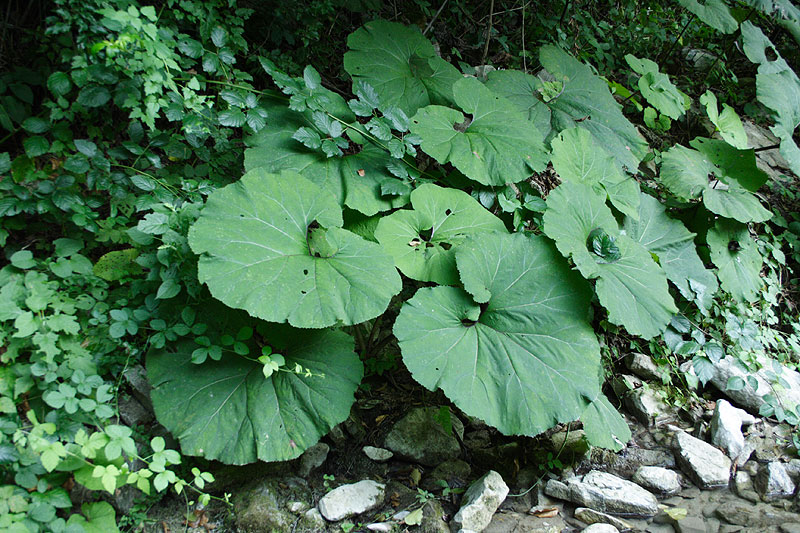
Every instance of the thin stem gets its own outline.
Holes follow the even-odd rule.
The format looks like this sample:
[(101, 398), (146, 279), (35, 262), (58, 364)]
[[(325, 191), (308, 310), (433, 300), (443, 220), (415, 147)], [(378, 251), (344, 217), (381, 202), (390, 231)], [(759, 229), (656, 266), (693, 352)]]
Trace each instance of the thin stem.
[(565, 19), (570, 3), (570, 1), (566, 0), (564, 6), (564, 7), (560, 16), (558, 24), (558, 27), (561, 28)]
[(489, 21), (488, 23), (486, 39), (481, 62), (481, 65), (485, 65), (489, 47), (493, 25), (494, 1), (495, 0), (491, 0), (490, 6)]
[(692, 14), (691, 15), (678, 36), (673, 42), (668, 50), (664, 54), (660, 55), (657, 61), (660, 64), (669, 57), (677, 44), (681, 39), (691, 23), (694, 21), (696, 15)]
[(379, 330), (379, 325), (383, 316), (384, 315), (380, 315), (374, 321), (368, 337), (365, 349), (365, 356), (367, 352), (371, 347), (374, 341), (375, 337)]
[(526, 50), (525, 45), (525, 8), (527, 3), (522, 0), (523, 3), (522, 8), (522, 24), (521, 28), (522, 36), (521, 34), (522, 46), (523, 71), (523, 72), (527, 74)]
[(779, 149), (781, 145), (779, 143), (773, 145), (756, 148), (753, 151), (757, 153), (758, 152), (766, 151), (770, 150)]
[(448, 1), (449, 0), (444, 0), (432, 19), (430, 21), (423, 32), (423, 35), (426, 35), (439, 16), (446, 5)]

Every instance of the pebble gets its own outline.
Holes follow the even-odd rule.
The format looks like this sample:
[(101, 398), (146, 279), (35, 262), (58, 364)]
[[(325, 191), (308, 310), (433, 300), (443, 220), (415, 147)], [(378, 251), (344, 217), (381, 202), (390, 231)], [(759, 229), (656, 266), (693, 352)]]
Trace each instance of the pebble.
[(452, 523), (455, 527), (477, 531), (481, 531), (487, 527), (497, 509), (509, 493), (509, 489), (501, 475), (494, 471), (489, 471), (470, 486), (463, 495), (461, 507), (453, 518)]
[(385, 485), (371, 480), (363, 480), (356, 483), (339, 486), (328, 493), (320, 499), (318, 506), (321, 513), (327, 521), (337, 521), (372, 510), (382, 504), (385, 493)]
[(389, 460), (394, 456), (393, 452), (386, 449), (370, 446), (364, 446), (362, 450), (368, 458), (376, 462), (384, 462)]
[(647, 489), (661, 494), (668, 495), (675, 494), (681, 490), (681, 484), (679, 474), (673, 470), (655, 466), (642, 466), (636, 472), (633, 477), (634, 482)]
[(603, 524), (597, 523), (589, 526), (583, 529), (583, 533), (619, 533), (619, 530), (615, 527), (609, 524)]

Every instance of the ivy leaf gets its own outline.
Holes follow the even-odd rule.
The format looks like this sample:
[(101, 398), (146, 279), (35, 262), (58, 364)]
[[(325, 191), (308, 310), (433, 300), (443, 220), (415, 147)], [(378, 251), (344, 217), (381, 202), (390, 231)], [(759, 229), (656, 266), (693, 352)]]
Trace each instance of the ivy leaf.
[(722, 0), (704, 0), (702, 3), (697, 0), (678, 0), (679, 4), (690, 12), (697, 16), (701, 21), (715, 29), (725, 34), (730, 34), (737, 30), (739, 25), (736, 19), (732, 16), (728, 7)]
[(428, 389), (440, 388), (465, 413), (482, 419), (505, 434), (536, 435), (558, 423), (578, 419), (590, 399), (599, 395), (599, 344), (586, 318), (591, 293), (586, 283), (560, 258), (551, 244), (541, 237), (519, 234), (477, 234), (459, 248), (456, 254), (458, 269), (467, 291), (453, 287), (421, 288), (402, 308), (394, 327), (404, 362), (416, 380)]
[(750, 237), (747, 226), (735, 221), (720, 218), (715, 225), (707, 234), (707, 239), (711, 254), (711, 259), (718, 269), (718, 275), (723, 289), (737, 300), (752, 302), (757, 299), (763, 285), (760, 276), (762, 260), (755, 243)]
[(763, 33), (761, 29), (747, 21), (742, 24), (741, 29), (745, 54), (753, 62), (759, 64), (756, 79), (756, 96), (758, 101), (774, 112), (775, 125), (769, 129), (781, 140), (780, 153), (787, 161), (791, 170), (796, 174), (800, 174), (800, 149), (793, 139), (794, 132), (800, 123), (800, 80), (795, 72), (780, 55), (772, 43)]
[[(392, 176), (386, 167), (394, 159), (383, 150), (371, 145), (366, 145), (357, 153), (341, 157), (329, 158), (319, 151), (304, 147), (293, 138), (298, 128), (314, 128), (310, 113), (298, 113), (277, 105), (267, 109), (272, 119), (271, 125), (249, 139), (250, 148), (245, 151), (245, 169), (249, 171), (261, 167), (270, 172), (286, 170), (294, 171), (330, 192), (339, 203), (370, 216), (405, 204), (408, 200), (395, 196), (386, 196), (381, 193), (381, 182)], [(341, 100), (345, 115), (336, 115), (348, 122), (355, 118)]]
[(699, 99), (700, 104), (705, 106), (708, 117), (715, 126), (726, 143), (735, 148), (745, 151), (748, 147), (748, 141), (747, 136), (740, 118), (733, 108), (726, 104), (722, 104), (722, 112), (720, 113), (716, 97), (712, 91), (707, 91)]
[[(600, 303), (607, 309), (611, 323), (624, 326), (630, 333), (649, 339), (662, 333), (677, 310), (668, 289), (666, 276), (647, 250), (628, 236), (620, 233), (617, 223), (608, 207), (604, 204), (604, 198), (582, 184), (567, 182), (558, 186), (547, 198), (547, 207), (543, 219), (545, 233), (554, 240), (560, 252), (566, 257), (571, 257), (581, 274), (588, 279), (598, 279), (595, 287)], [(599, 228), (614, 238), (621, 258), (612, 263), (605, 262), (587, 249), (587, 240), (592, 232)]]
[(667, 277), (687, 300), (696, 302), (701, 309), (708, 310), (718, 289), (718, 283), (714, 274), (706, 268), (697, 253), (694, 243), (695, 234), (688, 231), (680, 221), (670, 218), (661, 202), (649, 195), (641, 194), (638, 220), (627, 216), (622, 223), (626, 234), (656, 256)]
[(580, 418), (589, 443), (594, 446), (598, 446), (616, 451), (620, 451), (631, 438), (631, 432), (625, 420), (603, 394), (599, 394), (596, 399), (589, 404)]
[[(552, 129), (557, 132), (576, 126), (587, 129), (608, 154), (612, 155), (620, 168), (626, 167), (629, 171), (636, 171), (641, 160), (648, 151), (647, 143), (635, 127), (622, 113), (622, 105), (616, 102), (609, 89), (606, 81), (593, 73), (591, 69), (557, 46), (547, 45), (540, 48), (539, 55), (540, 63), (562, 86), (559, 94), (546, 102), (546, 106), (550, 109)], [(506, 85), (505, 81), (508, 75), (501, 71), (496, 71), (489, 74), (489, 86), (493, 88)], [(519, 110), (524, 109), (526, 101), (533, 105), (532, 100), (538, 101), (536, 96), (538, 92), (532, 91), (525, 100), (521, 97), (514, 102)], [(530, 85), (541, 88), (545, 83), (532, 76), (525, 75)], [(505, 94), (503, 90), (498, 90), (498, 94)], [(509, 89), (514, 85), (508, 84)]]
[(503, 222), (488, 211), (466, 193), (455, 189), (446, 189), (433, 184), (423, 184), (411, 193), (412, 210), (399, 210), (381, 219), (375, 231), (375, 237), (393, 258), (398, 269), (412, 279), (446, 285), (458, 284), (458, 275), (455, 262), (456, 247), (468, 236), (475, 233), (488, 231), (507, 232)]
[(691, 100), (688, 96), (672, 84), (667, 75), (659, 72), (658, 64), (651, 60), (644, 58), (640, 59), (630, 54), (626, 54), (625, 60), (633, 70), (641, 76), (638, 81), (638, 87), (644, 98), (661, 113), (675, 120), (681, 117), (690, 106)]
[(627, 216), (638, 217), (639, 185), (633, 178), (625, 177), (615, 164), (613, 157), (601, 150), (589, 131), (575, 127), (563, 131), (551, 141), (552, 153), (552, 163), (561, 180), (582, 183), (603, 194), (607, 194), (613, 205)]
[(458, 70), (437, 55), (432, 44), (415, 28), (383, 20), (376, 20), (366, 24), (348, 36), (347, 43), (349, 50), (344, 56), (344, 67), (356, 83), (362, 81), (374, 88), (382, 105), (396, 105), (411, 117), (419, 108), (430, 104), (450, 104), (453, 100), (451, 86), (462, 77)]
[(410, 129), (412, 133), (420, 136), (422, 150), (442, 164), (451, 163), (468, 177), (485, 185), (501, 185), (523, 181), (531, 174), (531, 170), (543, 170), (549, 159), (544, 148), (541, 135), (531, 122), (524, 119), (510, 102), (496, 95), (475, 78), (462, 78), (452, 86), (456, 104), (472, 117), (468, 118), (458, 110), (435, 105), (422, 108), (412, 119)]
[(274, 326), (264, 336), (284, 356), (288, 369), (298, 365), (311, 371), (311, 376), (281, 371), (273, 373), (269, 379), (264, 378), (261, 364), (242, 357), (227, 355), (218, 362), (207, 362), (198, 367), (191, 362), (192, 343), (186, 342), (177, 345), (174, 350), (151, 350), (147, 358), (148, 377), (153, 385), (151, 396), (158, 420), (179, 439), (183, 454), (197, 455), (231, 464), (244, 464), (258, 461), (283, 461), (295, 458), (315, 443), (334, 426), (347, 418), (363, 373), (362, 364), (355, 353), (352, 338), (340, 331), (329, 330), (300, 332), (291, 328)]
[(340, 324), (356, 324), (375, 317), (384, 312), (391, 298), (400, 291), (401, 282), (392, 260), (377, 244), (371, 243), (341, 228), (343, 222), (341, 208), (327, 192), (296, 173), (269, 174), (263, 168), (249, 172), (238, 182), (219, 189), (210, 195), (200, 217), (189, 232), (189, 244), (196, 253), (201, 254), (198, 269), (198, 280), (208, 285), (212, 295), (232, 307), (246, 309), (251, 315), (275, 322), (288, 322), (297, 327), (320, 328)]

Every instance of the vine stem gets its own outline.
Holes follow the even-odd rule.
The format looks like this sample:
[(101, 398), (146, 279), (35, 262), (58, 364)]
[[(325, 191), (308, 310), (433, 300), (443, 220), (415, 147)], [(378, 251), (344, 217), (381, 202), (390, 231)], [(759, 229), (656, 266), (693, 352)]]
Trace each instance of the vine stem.
[(756, 153), (770, 150), (779, 149), (781, 145), (778, 143), (779, 144), (768, 145), (770, 146), (765, 146), (753, 149), (754, 152)]
[(481, 65), (485, 65), (489, 47), (493, 25), (493, 21), (494, 7), (495, 3), (494, 0), (491, 0), (490, 4), (489, 17), (486, 39), (481, 62)]
[(448, 0), (444, 0), (443, 2), (437, 11), (434, 16), (428, 24), (423, 32), (423, 35), (426, 35), (428, 31), (432, 28), (432, 26), (438, 18), (444, 8), (448, 2)]
[(691, 15), (678, 36), (673, 42), (668, 50), (663, 54), (659, 57), (657, 63), (661, 64), (665, 59), (669, 57), (677, 44), (681, 39), (691, 23), (694, 21), (696, 15), (692, 14)]

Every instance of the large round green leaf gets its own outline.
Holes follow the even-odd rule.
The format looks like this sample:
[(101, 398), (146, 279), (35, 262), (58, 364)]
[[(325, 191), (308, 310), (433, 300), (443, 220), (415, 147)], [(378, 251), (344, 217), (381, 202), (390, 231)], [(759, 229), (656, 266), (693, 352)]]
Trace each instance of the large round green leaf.
[(677, 0), (679, 4), (698, 17), (702, 22), (723, 33), (728, 34), (732, 33), (738, 29), (738, 21), (732, 16), (728, 7), (722, 0), (704, 0), (702, 3), (697, 0)]
[(588, 279), (598, 279), (595, 287), (600, 303), (607, 309), (610, 322), (626, 327), (630, 333), (649, 339), (662, 333), (677, 310), (669, 292), (665, 273), (655, 262), (647, 250), (628, 236), (620, 233), (618, 225), (610, 210), (605, 204), (605, 198), (583, 184), (567, 182), (558, 186), (547, 198), (547, 208), (543, 217), (545, 233), (556, 242), (557, 247), (565, 257), (571, 257), (581, 274)]
[[(314, 444), (334, 426), (347, 418), (363, 373), (362, 364), (355, 353), (352, 338), (340, 331), (299, 331), (285, 326), (270, 328), (266, 341), (286, 359), (282, 369), (265, 378), (261, 365), (243, 357), (225, 354), (221, 360), (196, 365), (191, 362), (191, 353), (197, 347), (188, 340), (172, 348), (152, 351), (147, 356), (148, 376), (153, 387), (151, 395), (157, 418), (179, 441), (184, 455), (197, 455), (231, 464), (243, 464), (257, 461), (280, 461), (292, 459)], [(300, 365), (303, 371), (295, 372), (295, 365)]]
[(413, 279), (447, 285), (457, 284), (459, 280), (455, 262), (456, 247), (470, 234), (489, 231), (507, 232), (503, 222), (488, 211), (469, 195), (456, 189), (447, 189), (431, 184), (423, 184), (411, 193), (412, 210), (401, 210), (381, 219), (374, 235), (388, 253), (394, 257), (398, 269), (407, 276)]
[(261, 130), (247, 141), (250, 147), (245, 151), (245, 169), (249, 171), (260, 167), (272, 173), (286, 170), (298, 172), (306, 178), (331, 192), (339, 203), (370, 216), (405, 204), (405, 200), (398, 196), (383, 196), (380, 185), (386, 180), (397, 181), (385, 167), (394, 160), (385, 150), (368, 144), (355, 154), (329, 158), (322, 152), (309, 149), (292, 137), (300, 127), (316, 128), (309, 112), (303, 113), (295, 112), (282, 105), (266, 106), (271, 121), (270, 126)]
[(538, 78), (517, 70), (497, 70), (489, 73), (486, 86), (496, 93), (506, 98), (519, 110), (525, 114), (528, 118), (533, 123), (546, 139), (550, 136), (552, 127), (551, 122), (551, 111), (543, 101), (536, 97), (542, 84)]
[(640, 194), (638, 183), (632, 178), (626, 178), (615, 164), (613, 157), (600, 149), (598, 144), (587, 130), (577, 127), (562, 131), (552, 142), (552, 163), (561, 180), (582, 183), (601, 193), (608, 196), (613, 205), (623, 213), (632, 217), (638, 217), (639, 194)]
[(761, 29), (746, 21), (741, 27), (744, 49), (748, 58), (759, 65), (756, 80), (756, 96), (759, 101), (774, 112), (775, 125), (771, 127), (771, 132), (781, 139), (780, 152), (789, 164), (789, 168), (796, 174), (800, 174), (800, 150), (793, 138), (795, 131), (800, 124), (800, 79), (794, 71), (780, 55), (772, 43), (764, 34)]
[(499, 234), (478, 234), (460, 246), (456, 254), (458, 268), (465, 286), (475, 297), (462, 289), (450, 287), (423, 288), (403, 306), (394, 327), (405, 363), (417, 381), (431, 390), (439, 388), (464, 412), (482, 419), (506, 434), (536, 435), (558, 423), (578, 419), (587, 404), (599, 394), (599, 346), (587, 319), (590, 291), (587, 283), (571, 270), (548, 241), (539, 236)]
[(554, 98), (546, 102), (552, 113), (553, 128), (558, 131), (577, 125), (588, 130), (605, 150), (614, 157), (620, 167), (625, 167), (632, 172), (638, 170), (639, 163), (648, 151), (648, 144), (637, 129), (622, 113), (622, 106), (615, 101), (605, 80), (594, 74), (591, 69), (557, 46), (547, 45), (540, 49), (539, 56), (542, 66), (559, 82), (563, 83), (560, 93)]
[(212, 193), (199, 218), (189, 232), (189, 244), (201, 256), (198, 269), (198, 280), (207, 284), (213, 296), (231, 307), (244, 309), (253, 316), (275, 322), (288, 322), (296, 327), (315, 328), (359, 323), (379, 315), (386, 309), (391, 298), (401, 290), (401, 281), (392, 260), (379, 246), (341, 228), (343, 222), (341, 208), (328, 192), (295, 173), (270, 174), (261, 168), (246, 173), (241, 180)]
[(696, 251), (694, 240), (695, 234), (689, 232), (681, 222), (668, 216), (664, 207), (657, 199), (642, 193), (637, 220), (627, 216), (624, 221), (624, 227), (626, 234), (656, 256), (667, 277), (679, 290), (687, 300), (694, 300), (702, 309), (708, 309), (718, 288), (718, 283), (713, 273), (706, 269)]
[(458, 70), (437, 55), (432, 44), (415, 28), (383, 20), (376, 20), (366, 24), (348, 36), (347, 43), (349, 50), (344, 56), (344, 68), (352, 76), (354, 81), (364, 81), (376, 89), (382, 105), (396, 105), (411, 117), (419, 108), (432, 103), (448, 105), (453, 101), (452, 84), (462, 77)]
[(462, 78), (453, 85), (455, 102), (469, 117), (457, 110), (446, 107), (433, 105), (420, 109), (412, 119), (411, 132), (421, 136), (421, 149), (442, 164), (451, 163), (468, 177), (485, 185), (501, 185), (523, 181), (530, 176), (532, 170), (544, 170), (549, 158), (544, 148), (542, 135), (530, 121), (526, 120), (510, 102), (494, 93), (475, 78)]
[(747, 301), (751, 302), (756, 300), (763, 285), (760, 275), (762, 260), (755, 243), (751, 238), (746, 225), (727, 219), (719, 219), (715, 225), (707, 234), (707, 239), (711, 254), (711, 259), (718, 269), (718, 276), (724, 290), (740, 301)]
[(722, 178), (728, 183), (739, 186), (751, 192), (755, 192), (768, 181), (768, 174), (757, 167), (754, 149), (738, 149), (722, 140), (698, 137), (689, 142), (691, 146), (705, 155), (709, 161), (722, 170), (723, 174)]

